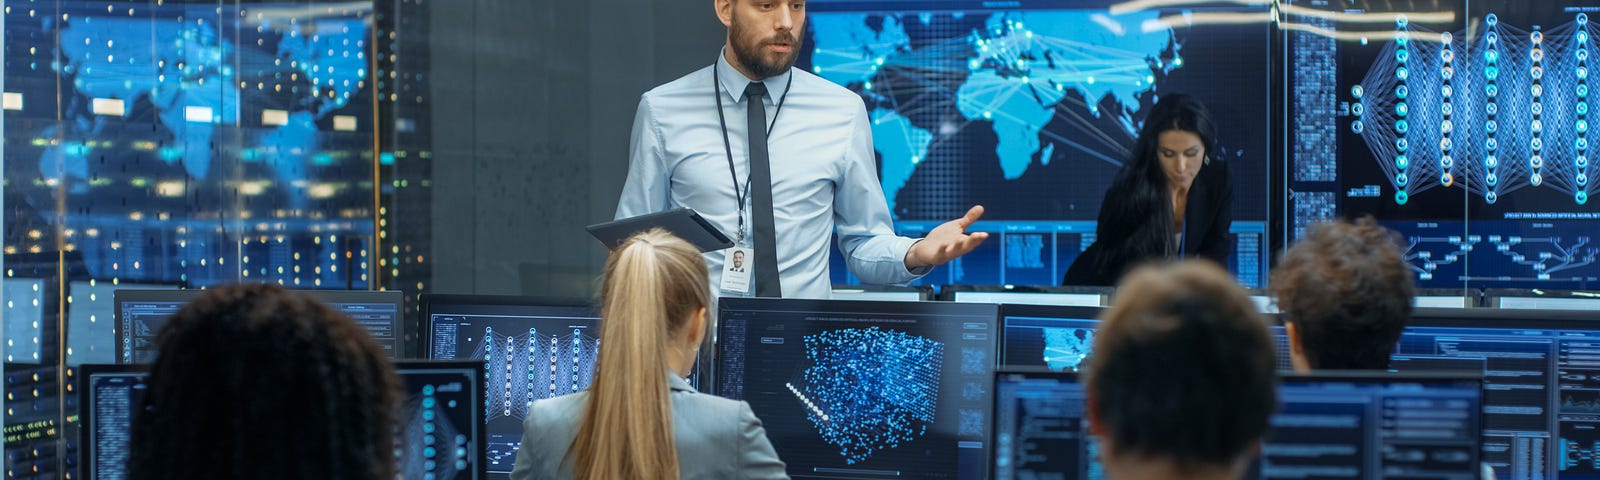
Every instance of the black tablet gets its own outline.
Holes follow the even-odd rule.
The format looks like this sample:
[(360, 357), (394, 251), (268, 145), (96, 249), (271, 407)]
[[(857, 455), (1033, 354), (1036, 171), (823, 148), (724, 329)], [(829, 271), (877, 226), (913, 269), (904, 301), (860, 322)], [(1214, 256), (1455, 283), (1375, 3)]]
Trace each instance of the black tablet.
[(622, 219), (588, 226), (587, 230), (609, 249), (614, 249), (621, 243), (634, 234), (653, 228), (662, 228), (687, 241), (704, 252), (708, 252), (725, 249), (733, 246), (733, 241), (717, 228), (691, 209), (685, 207)]

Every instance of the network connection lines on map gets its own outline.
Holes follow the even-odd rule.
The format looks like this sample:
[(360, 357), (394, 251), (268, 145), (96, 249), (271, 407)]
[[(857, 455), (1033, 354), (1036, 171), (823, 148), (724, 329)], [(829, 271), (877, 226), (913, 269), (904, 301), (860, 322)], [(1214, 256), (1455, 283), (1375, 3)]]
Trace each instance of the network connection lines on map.
[[(1126, 113), (1140, 110), (1142, 95), (1154, 90), (1158, 77), (1184, 65), (1173, 31), (1154, 10), (1115, 16), (1088, 10), (991, 11), (980, 22), (977, 15), (962, 18), (971, 24), (933, 14), (816, 13), (810, 19), (815, 41), (810, 70), (833, 83), (853, 89), (867, 101), (875, 146), (882, 155), (882, 183), (893, 213), (897, 196), (923, 161), (938, 160), (958, 163), (967, 160), (970, 151), (991, 150), (1004, 180), (1020, 179), (1032, 166), (1047, 165), (1059, 150), (1068, 149), (1090, 161), (1121, 166), (1121, 155), (1107, 155), (1105, 145), (1089, 145), (1049, 128), (1052, 122), (1078, 125), (1087, 119), (1062, 117), (1061, 105), (1081, 105), (1093, 118), (1110, 117), (1114, 126), (1131, 138), (1136, 122)], [(964, 148), (969, 128), (988, 130), (994, 144)], [(1113, 104), (1118, 108), (1102, 108), (1102, 98)]]
[(944, 353), (943, 343), (897, 331), (871, 327), (862, 329), (843, 329), (808, 335), (804, 339), (807, 364), (796, 380), (785, 384), (824, 441), (836, 448), (847, 464), (858, 464), (884, 451), (924, 436), (935, 417)]
[(1060, 371), (1076, 371), (1087, 357), (1091, 351), (1094, 340), (1094, 330), (1085, 328), (1046, 328), (1043, 333), (1045, 345), (1042, 358), (1050, 369)]
[(1493, 13), (1488, 13), (1472, 38), (1464, 32), (1433, 32), (1409, 22), (1402, 14), (1395, 17), (1395, 33), (1359, 84), (1350, 86), (1350, 131), (1364, 140), (1395, 191), (1394, 202), (1405, 205), (1415, 195), (1437, 187), (1461, 187), (1490, 204), (1522, 188), (1548, 188), (1562, 193), (1583, 206), (1595, 189), (1590, 154), (1590, 56), (1594, 54), (1594, 29), (1585, 13), (1577, 13), (1566, 23), (1549, 28), (1535, 27), (1530, 31), (1503, 22)]

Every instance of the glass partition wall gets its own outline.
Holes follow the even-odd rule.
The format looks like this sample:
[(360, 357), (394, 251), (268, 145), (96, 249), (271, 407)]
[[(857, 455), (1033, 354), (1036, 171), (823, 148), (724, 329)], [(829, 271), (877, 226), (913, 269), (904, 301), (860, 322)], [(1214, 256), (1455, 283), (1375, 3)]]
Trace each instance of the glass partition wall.
[(0, 355), (4, 360), (4, 478), (74, 478), (77, 452), (76, 364), (111, 357), (111, 292), (119, 288), (199, 288), (237, 282), (269, 282), (300, 289), (403, 289), (414, 295), (428, 272), (412, 239), (427, 237), (427, 221), (397, 222), (397, 211), (428, 199), (409, 193), (432, 168), (410, 164), (428, 158), (422, 77), (398, 71), (408, 32), (398, 10), (423, 7), (420, 1), (356, 2), (313, 1), (11, 0), (4, 2), (0, 168), (4, 174), (0, 310)]

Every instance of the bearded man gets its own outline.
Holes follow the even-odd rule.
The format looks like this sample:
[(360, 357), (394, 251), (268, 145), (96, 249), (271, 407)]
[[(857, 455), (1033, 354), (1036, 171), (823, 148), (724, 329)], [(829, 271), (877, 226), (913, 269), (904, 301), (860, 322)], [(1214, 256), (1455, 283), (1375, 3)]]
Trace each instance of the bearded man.
[[(706, 254), (713, 290), (721, 295), (805, 298), (828, 298), (831, 293), (828, 243), (835, 233), (850, 270), (866, 284), (902, 284), (914, 281), (934, 268), (975, 249), (988, 234), (965, 232), (984, 212), (981, 206), (973, 206), (965, 216), (940, 225), (920, 240), (896, 236), (877, 174), (869, 117), (858, 94), (794, 67), (802, 42), (806, 18), (804, 0), (713, 0), (716, 13), (727, 29), (726, 44), (712, 65), (646, 92), (641, 98), (632, 130), (629, 171), (615, 217), (620, 219), (681, 207), (692, 208), (736, 241), (736, 247)], [(725, 264), (737, 255), (751, 257), (749, 278), (725, 278)]]

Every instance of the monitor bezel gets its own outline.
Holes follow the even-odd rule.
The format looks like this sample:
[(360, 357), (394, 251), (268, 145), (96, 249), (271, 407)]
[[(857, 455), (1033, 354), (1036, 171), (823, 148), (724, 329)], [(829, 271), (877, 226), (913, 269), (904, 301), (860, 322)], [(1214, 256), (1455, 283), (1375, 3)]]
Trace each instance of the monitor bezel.
[(787, 299), (783, 298), (721, 297), (718, 301), (714, 324), (710, 329), (712, 337), (706, 344), (710, 346), (709, 352), (702, 352), (700, 356), (710, 361), (701, 360), (696, 373), (709, 381), (709, 385), (702, 381), (700, 391), (720, 396), (721, 372), (717, 367), (723, 359), (720, 355), (723, 321), (729, 311), (772, 310), (761, 305), (793, 305), (789, 309), (796, 310), (846, 313), (855, 312), (887, 312), (899, 314), (937, 313), (949, 315), (951, 310), (971, 310), (954, 314), (970, 314), (974, 316), (987, 316), (993, 331), (991, 342), (997, 356), (991, 367), (998, 365), (998, 350), (1001, 346), (1000, 339), (1000, 305), (987, 303), (966, 303), (935, 301), (929, 302), (912, 302), (856, 300)]
[(588, 309), (594, 318), (599, 319), (599, 307), (590, 301), (575, 297), (549, 297), (494, 295), (431, 294), (422, 294), (419, 299), (419, 313), (423, 330), (421, 346), (423, 350), (417, 357), (433, 360), (434, 344), (434, 325), (433, 314), (439, 306), (474, 306), (549, 308), (579, 308)]
[(1551, 329), (1600, 330), (1600, 311), (1562, 310), (1499, 309), (1489, 308), (1419, 308), (1414, 309), (1405, 327), (1454, 327), (1477, 328), (1514, 329), (1536, 328)]
[[(1026, 369), (1031, 366), (1011, 364), (1006, 363), (1006, 350), (1010, 339), (1007, 334), (1006, 322), (1010, 317), (1017, 316), (1063, 319), (1085, 319), (1094, 320), (1097, 324), (1101, 321), (1101, 317), (1109, 307), (1070, 306), (1026, 304), (999, 304), (999, 314), (997, 319), (998, 341), (995, 358), (997, 369), (1009, 367)], [(1081, 316), (1075, 315), (1071, 312), (1093, 313), (1089, 316)], [(1048, 371), (1048, 367), (1039, 367)]]
[(73, 368), (78, 385), (79, 409), (78, 434), (79, 440), (78, 457), (78, 475), (87, 480), (96, 480), (97, 472), (94, 468), (94, 459), (97, 457), (93, 440), (95, 415), (92, 378), (97, 375), (114, 374), (139, 374), (147, 378), (151, 364), (108, 364), (86, 363)]
[(832, 285), (830, 292), (838, 292), (842, 293), (846, 292), (879, 293), (911, 293), (915, 292), (918, 296), (918, 301), (930, 301), (937, 300), (933, 286), (919, 285), (909, 285), (905, 286), (889, 285)]
[[(392, 362), (397, 376), (404, 370), (433, 369), (465, 369), (471, 372), (470, 384), (475, 391), (469, 396), (476, 406), (481, 407), (487, 397), (485, 367), (482, 361), (458, 360), (397, 360)], [(487, 459), (487, 426), (483, 408), (467, 408), (471, 413), (471, 419), (475, 431), (473, 459), (476, 465), (473, 479), (488, 480)]]
[[(989, 343), (995, 354), (996, 360), (990, 365), (991, 373), (998, 362), (1000, 319), (999, 313), (1000, 305), (987, 303), (962, 303), (937, 301), (923, 302), (876, 301), (868, 300), (835, 300), (729, 297), (719, 298), (715, 317), (716, 321), (711, 330), (713, 335), (709, 356), (701, 354), (709, 360), (699, 362), (702, 366), (697, 373), (707, 380), (702, 382), (702, 390), (722, 397), (720, 371), (718, 367), (722, 361), (720, 340), (726, 317), (731, 311), (769, 311), (781, 308), (789, 310), (802, 310), (826, 313), (885, 312), (903, 315), (925, 313), (947, 315), (970, 315), (976, 318), (981, 317), (989, 324), (992, 333)], [(982, 437), (986, 441), (983, 461), (992, 463), (994, 447), (988, 442), (993, 437), (993, 399), (987, 403), (986, 418), (990, 419), (987, 430)], [(992, 466), (984, 464), (981, 471), (988, 472)]]
[[(308, 295), (312, 298), (324, 303), (372, 303), (376, 300), (396, 306), (393, 328), (395, 328), (395, 361), (411, 358), (413, 352), (408, 352), (408, 346), (405, 337), (409, 330), (406, 326), (403, 292), (396, 290), (303, 290), (289, 290), (297, 294)], [(118, 289), (113, 292), (113, 335), (115, 343), (114, 356), (120, 364), (127, 353), (123, 338), (125, 334), (123, 326), (123, 304), (130, 302), (163, 302), (180, 301), (186, 304), (207, 293), (206, 289), (153, 290), (147, 289)]]
[(1095, 294), (1101, 297), (1101, 306), (1106, 306), (1114, 296), (1115, 287), (1084, 286), (1040, 286), (1018, 285), (979, 285), (964, 284), (960, 285), (944, 285), (940, 287), (937, 299), (941, 301), (956, 302), (956, 292), (985, 293), (1013, 293), (1036, 294)]
[[(1279, 389), (1285, 381), (1323, 382), (1349, 381), (1355, 383), (1370, 383), (1394, 381), (1440, 385), (1451, 385), (1465, 382), (1477, 385), (1479, 410), (1484, 402), (1484, 382), (1482, 372), (1462, 371), (1397, 372), (1371, 370), (1367, 371), (1349, 370), (1324, 370), (1306, 373), (1280, 372), (1276, 383)], [(1084, 389), (1087, 398), (1087, 385), (1083, 383), (1083, 375), (1077, 372), (1052, 370), (1044, 367), (1025, 366), (1021, 367), (1001, 367), (996, 369), (991, 386), (991, 418), (998, 419), (1002, 399), (999, 395), (1000, 385), (1006, 378), (1019, 376), (1028, 379), (1048, 379), (1077, 383)], [(990, 446), (988, 465), (989, 478), (997, 478), (998, 449), (993, 447), (997, 444), (1000, 431), (998, 421), (992, 420), (991, 430), (988, 440)], [(1480, 448), (1472, 449), (1479, 463), (1483, 458), (1481, 447), (1485, 422), (1481, 412), (1478, 417), (1473, 435)], [(1283, 404), (1280, 389), (1277, 403), (1280, 410)], [(1258, 454), (1253, 463), (1259, 464), (1261, 460)]]
[[(148, 379), (151, 364), (84, 364), (75, 368), (80, 387), (78, 392), (80, 409), (79, 420), (79, 475), (88, 480), (96, 479), (96, 473), (92, 466), (94, 457), (93, 426), (94, 418), (92, 378), (96, 375), (107, 374), (141, 374)], [(432, 369), (460, 369), (471, 370), (471, 384), (474, 391), (471, 395), (474, 405), (481, 404), (486, 397), (486, 389), (483, 363), (469, 361), (415, 360), (397, 360), (392, 362), (397, 379), (403, 370)], [(486, 424), (483, 418), (483, 411), (478, 408), (468, 408), (473, 418), (475, 431), (474, 460), (477, 466), (474, 478), (487, 479)]]

